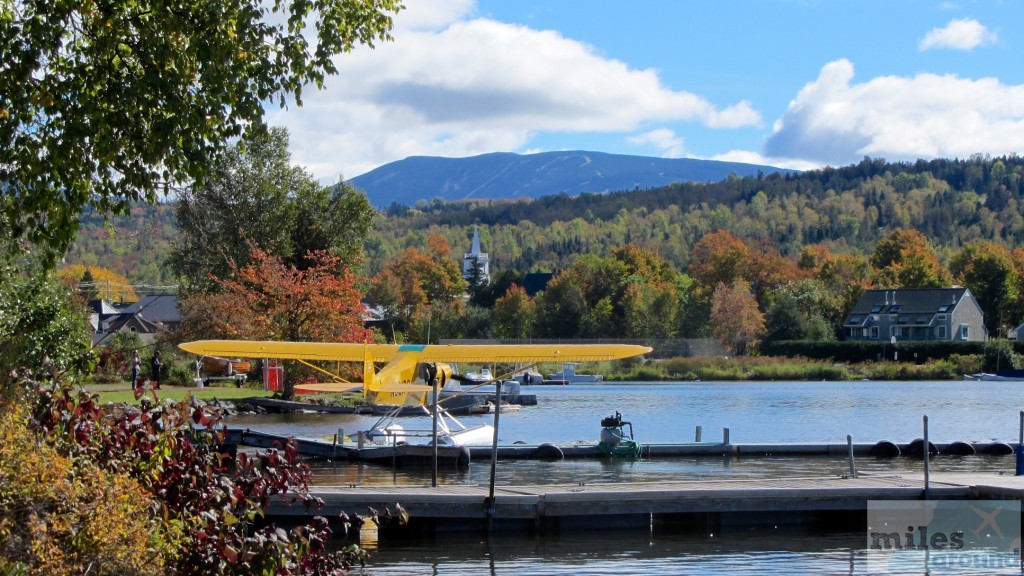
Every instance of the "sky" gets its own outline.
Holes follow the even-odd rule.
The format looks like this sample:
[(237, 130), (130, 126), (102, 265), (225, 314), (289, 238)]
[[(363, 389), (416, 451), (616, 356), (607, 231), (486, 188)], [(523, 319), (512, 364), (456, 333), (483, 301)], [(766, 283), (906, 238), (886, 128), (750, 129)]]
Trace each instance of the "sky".
[(567, 149), (647, 156), (735, 161), (798, 169), (854, 164), (867, 156), (892, 161), (1024, 153), (1024, 3), (1013, 0), (630, 0), (405, 0), (407, 7), (394, 18), (393, 41), (356, 49), (335, 59), (340, 74), (328, 78), (324, 90), (304, 89), (302, 106), (267, 107), (268, 122), (289, 128), (292, 159), (325, 184), (353, 178), (385, 164), (412, 156), (466, 157), (493, 152), (534, 153)]

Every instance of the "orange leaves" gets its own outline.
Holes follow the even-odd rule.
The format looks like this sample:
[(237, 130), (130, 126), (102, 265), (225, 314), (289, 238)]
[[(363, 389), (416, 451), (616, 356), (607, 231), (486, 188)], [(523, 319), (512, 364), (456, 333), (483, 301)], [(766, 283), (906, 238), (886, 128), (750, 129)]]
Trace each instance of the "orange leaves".
[(307, 253), (307, 259), (315, 264), (301, 270), (258, 248), (253, 248), (251, 253), (252, 263), (238, 270), (234, 279), (216, 279), (222, 290), (217, 294), (192, 296), (183, 307), (193, 326), (202, 326), (210, 337), (278, 340), (347, 342), (360, 341), (368, 337), (362, 322), (363, 306), (361, 302), (362, 293), (355, 285), (360, 279), (342, 266), (339, 258), (322, 251)]

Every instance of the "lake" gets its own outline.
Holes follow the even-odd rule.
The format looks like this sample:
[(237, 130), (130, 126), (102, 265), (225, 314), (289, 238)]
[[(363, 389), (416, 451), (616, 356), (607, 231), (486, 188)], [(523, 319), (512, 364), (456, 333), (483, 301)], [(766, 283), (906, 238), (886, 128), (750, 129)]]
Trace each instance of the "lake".
[[(500, 416), (499, 435), (501, 444), (597, 442), (601, 419), (618, 411), (633, 425), (636, 441), (649, 444), (693, 442), (695, 426), (702, 425), (704, 442), (721, 442), (722, 428), (729, 428), (731, 442), (845, 442), (847, 433), (857, 442), (908, 442), (922, 436), (922, 416), (928, 415), (931, 441), (1017, 441), (1020, 409), (1024, 408), (1024, 383), (947, 381), (923, 382), (857, 382), (616, 383), (524, 387), (523, 392), (538, 395), (538, 405)], [(520, 537), (502, 538), (447, 536), (409, 542), (383, 542), (362, 574), (494, 574), (730, 574), (754, 571), (760, 574), (871, 574), (864, 547), (864, 533), (740, 532), (729, 534), (594, 534), (539, 538)], [(674, 479), (845, 474), (849, 468), (844, 457), (743, 457), (649, 459), (636, 461), (574, 460), (558, 462), (499, 461), (496, 478), (497, 485), (590, 482), (654, 481)], [(289, 414), (232, 417), (228, 425), (307, 438), (326, 438), (343, 428), (347, 435), (370, 426), (376, 418), (358, 415)], [(430, 484), (430, 471), (328, 462), (314, 465), (314, 484)], [(932, 459), (932, 471), (984, 471), (1014, 473), (1014, 457), (939, 457)], [(490, 462), (473, 462), (468, 469), (441, 469), (439, 483), (487, 485), (490, 478)], [(920, 459), (857, 458), (858, 471), (921, 471)], [(430, 418), (403, 418), (403, 426), (430, 428)], [(493, 415), (459, 417), (467, 425), (492, 421)], [(948, 573), (993, 573), (967, 570)]]

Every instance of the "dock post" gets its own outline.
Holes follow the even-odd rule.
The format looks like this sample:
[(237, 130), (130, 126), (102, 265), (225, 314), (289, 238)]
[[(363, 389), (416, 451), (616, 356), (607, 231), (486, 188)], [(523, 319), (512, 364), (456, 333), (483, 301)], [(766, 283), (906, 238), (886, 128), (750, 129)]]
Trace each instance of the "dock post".
[(361, 430), (357, 432), (357, 446), (360, 451), (364, 448), (365, 438), (365, 432)]
[(924, 499), (928, 501), (930, 494), (929, 486), (930, 474), (929, 464), (930, 456), (930, 446), (928, 434), (928, 415), (923, 415), (923, 446), (924, 468)]
[(489, 489), (489, 494), (485, 503), (486, 509), (486, 531), (488, 535), (492, 532), (493, 523), (495, 512), (495, 495), (496, 467), (498, 449), (500, 408), (501, 402), (501, 381), (497, 379), (496, 384), (495, 408), (493, 423), (493, 434), (491, 456), (491, 463)]
[[(702, 427), (699, 425), (696, 426), (695, 435), (695, 443), (700, 443), (702, 438)], [(1021, 413), (1024, 414), (1024, 412)]]
[(848, 453), (849, 461), (850, 477), (855, 478), (857, 477), (856, 467), (855, 466), (854, 453), (851, 435), (847, 435)]
[(438, 424), (439, 412), (438, 408), (439, 402), (439, 382), (438, 378), (434, 377), (431, 382), (433, 395), (432, 410), (432, 469), (432, 482), (431, 486), (436, 488), (438, 481)]
[(1019, 476), (1024, 475), (1024, 411), (1020, 411), (1019, 417), (1020, 421), (1019, 426), (1019, 432), (1018, 443), (1016, 449), (1016, 460), (1015, 475)]
[(726, 445), (730, 444), (730, 432), (729, 428), (723, 428), (723, 444), (727, 444)]

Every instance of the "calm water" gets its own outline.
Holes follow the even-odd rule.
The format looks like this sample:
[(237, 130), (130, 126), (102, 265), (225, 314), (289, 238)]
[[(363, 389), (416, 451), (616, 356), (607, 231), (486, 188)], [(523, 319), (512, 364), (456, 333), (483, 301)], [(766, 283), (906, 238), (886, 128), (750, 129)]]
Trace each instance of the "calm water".
[[(907, 442), (922, 436), (922, 415), (929, 415), (929, 438), (939, 443), (960, 440), (1017, 442), (1020, 409), (1024, 409), (1024, 383), (942, 381), (934, 382), (841, 382), (705, 383), (629, 383), (523, 388), (538, 396), (538, 405), (500, 416), (500, 443), (596, 443), (601, 419), (618, 411), (632, 424), (637, 442), (650, 444), (692, 442), (696, 425), (702, 426), (704, 442), (721, 441), (722, 428), (729, 428), (732, 442), (844, 442), (848, 433), (857, 442)], [(535, 538), (444, 537), (428, 541), (384, 542), (362, 574), (494, 574), (609, 574), (863, 574), (877, 573), (866, 559), (863, 533), (815, 534), (763, 531), (726, 534), (647, 534), (625, 533)], [(849, 464), (845, 458), (715, 457), (629, 461), (498, 462), (497, 485), (552, 483), (643, 481), (707, 478), (844, 474)], [(348, 435), (370, 426), (376, 419), (368, 416), (303, 414), (237, 417), (229, 425), (308, 438), (326, 438), (343, 428)], [(315, 484), (430, 484), (430, 471), (321, 462), (315, 466)], [(937, 457), (931, 462), (933, 471), (1014, 471), (1014, 457)], [(488, 484), (490, 462), (475, 462), (466, 470), (441, 470), (439, 481), (445, 484)], [(889, 459), (857, 458), (858, 471), (920, 471), (922, 462), (904, 458)], [(407, 428), (430, 428), (429, 418), (406, 418), (401, 423)], [(460, 417), (465, 425), (492, 421), (493, 415)], [(934, 571), (930, 573), (993, 573), (989, 570)], [(923, 566), (907, 573), (926, 573)]]

